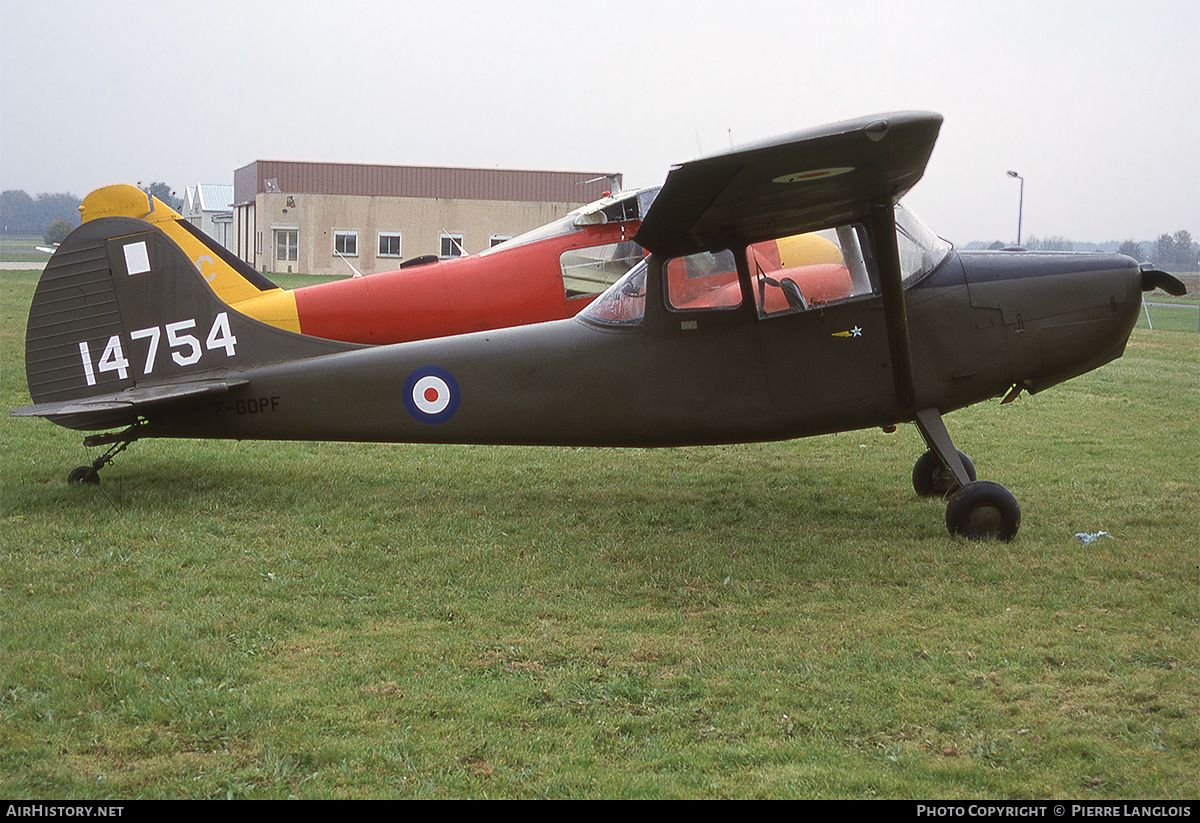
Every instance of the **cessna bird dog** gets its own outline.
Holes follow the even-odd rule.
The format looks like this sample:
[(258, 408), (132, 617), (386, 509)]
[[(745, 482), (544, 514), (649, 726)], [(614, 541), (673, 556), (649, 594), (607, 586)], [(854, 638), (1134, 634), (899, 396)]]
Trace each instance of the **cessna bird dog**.
[(672, 170), (632, 239), (649, 253), (577, 316), (554, 321), (383, 345), (369, 345), (297, 333), (242, 313), (218, 297), (186, 253), (153, 223), (120, 215), (90, 219), (63, 242), (45, 269), (31, 305), (26, 344), (27, 377), (33, 405), (12, 412), (91, 432), (85, 444), (110, 446), (93, 464), (74, 469), (69, 480), (96, 483), (99, 470), (134, 440), (156, 437), (654, 447), (774, 440), (912, 422), (930, 447), (912, 471), (918, 494), (949, 496), (945, 518), (951, 534), (1011, 540), (1019, 528), (1020, 506), (1004, 486), (976, 479), (973, 465), (953, 444), (942, 420), (945, 413), (986, 400), (1043, 390), (1120, 357), (1139, 313), (1143, 289), (1184, 290), (1177, 279), (1117, 255), (955, 251), (897, 203), (924, 173), (942, 121), (936, 114), (907, 111), (838, 123), (682, 164)]

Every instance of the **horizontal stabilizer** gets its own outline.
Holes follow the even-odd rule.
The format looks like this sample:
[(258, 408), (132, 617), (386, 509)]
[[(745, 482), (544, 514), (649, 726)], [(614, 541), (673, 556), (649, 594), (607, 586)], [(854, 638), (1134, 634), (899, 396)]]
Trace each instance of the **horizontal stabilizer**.
[(672, 170), (634, 239), (647, 249), (660, 254), (681, 255), (798, 234), (820, 228), (864, 219), (872, 205), (893, 204), (923, 176), (943, 119), (935, 113), (905, 112), (858, 119), (815, 129), (686, 163)]
[(165, 403), (194, 399), (227, 392), (232, 389), (247, 384), (245, 379), (225, 379), (135, 388), (124, 391), (77, 400), (42, 403), (13, 410), (9, 415), (20, 417), (55, 417), (67, 415), (84, 415), (114, 412), (138, 412), (144, 409)]

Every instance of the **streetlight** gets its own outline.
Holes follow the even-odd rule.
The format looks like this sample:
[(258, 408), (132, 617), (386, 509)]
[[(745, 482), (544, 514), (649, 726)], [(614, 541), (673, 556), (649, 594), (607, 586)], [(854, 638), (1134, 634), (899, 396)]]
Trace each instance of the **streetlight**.
[(1023, 198), (1024, 178), (1015, 171), (1010, 170), (1006, 173), (1011, 177), (1020, 180), (1020, 193), (1018, 219), (1018, 225), (1017, 246), (1021, 246), (1021, 234), (1023, 206)]

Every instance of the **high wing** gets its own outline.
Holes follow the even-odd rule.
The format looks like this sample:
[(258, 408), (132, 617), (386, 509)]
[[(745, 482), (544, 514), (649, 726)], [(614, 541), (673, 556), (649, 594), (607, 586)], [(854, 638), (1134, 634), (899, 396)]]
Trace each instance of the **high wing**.
[(672, 170), (634, 239), (650, 251), (676, 256), (800, 233), (865, 217), (871, 204), (893, 204), (923, 176), (943, 119), (935, 113), (904, 112), (857, 119), (792, 134), (683, 164)]

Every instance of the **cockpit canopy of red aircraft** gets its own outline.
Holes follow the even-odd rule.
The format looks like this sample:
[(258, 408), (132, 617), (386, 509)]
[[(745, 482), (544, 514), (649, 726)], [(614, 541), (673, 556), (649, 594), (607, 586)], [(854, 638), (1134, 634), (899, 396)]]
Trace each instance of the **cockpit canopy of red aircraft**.
[(478, 256), (483, 257), (574, 233), (587, 226), (630, 223), (630, 231), (616, 242), (566, 249), (560, 257), (564, 288), (568, 298), (601, 293), (627, 272), (645, 256), (644, 248), (628, 239), (636, 232), (637, 224), (646, 214), (660, 190), (659, 186), (633, 190), (609, 196), (575, 210), (562, 218), (480, 252)]

